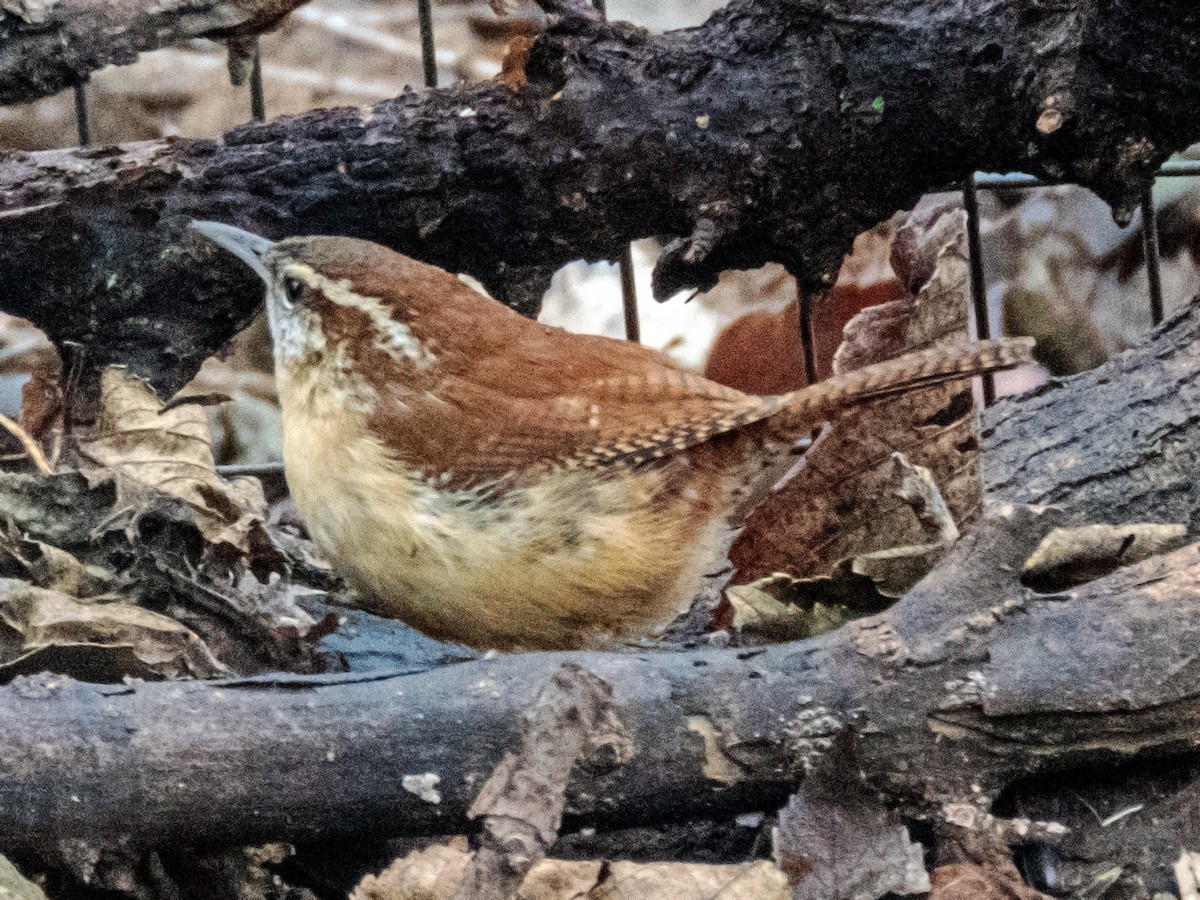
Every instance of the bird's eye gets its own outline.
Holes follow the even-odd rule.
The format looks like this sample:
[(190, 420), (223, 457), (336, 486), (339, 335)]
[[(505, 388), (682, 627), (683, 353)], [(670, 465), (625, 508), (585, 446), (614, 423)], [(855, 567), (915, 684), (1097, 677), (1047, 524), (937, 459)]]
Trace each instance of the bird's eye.
[(286, 298), (292, 304), (298, 303), (302, 296), (304, 288), (304, 284), (298, 279), (294, 277), (289, 276), (284, 278), (283, 285)]

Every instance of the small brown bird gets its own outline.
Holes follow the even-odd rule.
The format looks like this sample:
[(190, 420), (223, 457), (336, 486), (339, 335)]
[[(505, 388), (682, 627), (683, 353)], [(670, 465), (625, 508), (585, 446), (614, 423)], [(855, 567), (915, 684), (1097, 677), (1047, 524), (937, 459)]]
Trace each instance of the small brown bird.
[(720, 569), (731, 528), (795, 462), (796, 441), (831, 413), (858, 401), (1027, 362), (1027, 341), (984, 342), (974, 346), (939, 347), (843, 375), (783, 396), (750, 396), (683, 370), (653, 349), (618, 340), (574, 334), (524, 318), (451, 274), (373, 243), (341, 237), (302, 237), (273, 242), (228, 225), (198, 221), (194, 228), (245, 262), (264, 279), (283, 419), (285, 469), (294, 500), (318, 546), (361, 593), (364, 609), (402, 620), (435, 637), (502, 650), (601, 646), (651, 633), (688, 608), (705, 574)]

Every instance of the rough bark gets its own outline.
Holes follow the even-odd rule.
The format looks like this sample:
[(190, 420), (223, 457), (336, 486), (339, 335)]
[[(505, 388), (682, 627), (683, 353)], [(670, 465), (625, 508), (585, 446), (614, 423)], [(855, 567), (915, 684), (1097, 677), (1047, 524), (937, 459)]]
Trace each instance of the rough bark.
[(566, 661), (584, 667), (612, 686), (614, 712), (627, 728), (634, 750), (629, 762), (583, 765), (574, 772), (566, 809), (568, 825), (611, 827), (776, 807), (847, 723), (859, 729), (861, 769), (894, 801), (923, 814), (953, 803), (985, 807), (1013, 782), (1046, 769), (1148, 751), (1183, 751), (1200, 735), (1197, 714), (1200, 674), (1193, 649), (1200, 636), (1200, 549), (1195, 545), (1099, 581), (1069, 596), (1035, 597), (1024, 592), (1012, 574), (1059, 515), (1018, 509), (984, 523), (931, 578), (887, 614), (862, 620), (823, 638), (756, 651), (512, 655), (410, 675), (95, 686), (49, 675), (20, 679), (0, 691), (0, 841), (8, 850), (43, 851), (62, 842), (208, 845), (464, 831), (475, 792), (519, 738), (521, 713)]
[(152, 2), (137, 0), (8, 0), (0, 5), (0, 105), (30, 101), (87, 80), (90, 73), (111, 64), (131, 64), (139, 53), (201, 37), (243, 39), (273, 28), (288, 13), (306, 0), (216, 0)]
[(1076, 523), (1145, 521), (1186, 523), (1191, 534), (1200, 534), (1200, 495), (1194, 482), (1200, 467), (1200, 355), (1200, 320), (1193, 302), (1156, 329), (1153, 340), (1157, 353), (1141, 348), (1126, 351), (1098, 370), (1069, 378), (1057, 378), (1029, 394), (1003, 399), (988, 412), (981, 457), (985, 493), (994, 498), (1021, 503), (1063, 505)]
[(721, 270), (779, 261), (812, 285), (829, 278), (855, 234), (976, 169), (1017, 170), (1084, 183), (1108, 199), (1125, 219), (1159, 162), (1200, 135), (1200, 46), (1190, 39), (1200, 25), (1200, 10), (1186, 0), (1073, 2), (1032, 7), (979, 0), (735, 0), (700, 27), (659, 36), (578, 13), (583, 4), (552, 4), (551, 26), (532, 47), (522, 91), (495, 83), (403, 95), (367, 110), (326, 110), (232, 131), (220, 142), (177, 140), (107, 149), (12, 155), (0, 161), (0, 306), (42, 324), (55, 339), (81, 342), (93, 363), (128, 362), (168, 391), (180, 385), (210, 352), (250, 319), (260, 290), (237, 263), (183, 236), (189, 218), (221, 218), (275, 237), (298, 232), (342, 233), (371, 238), (455, 270), (470, 272), (523, 312), (533, 312), (553, 270), (574, 258), (615, 258), (628, 240), (653, 234), (674, 238), (656, 273), (657, 291), (712, 284)]
[[(1023, 481), (1048, 494), (1078, 477), (1049, 450), (1005, 455), (1005, 431), (1023, 422), (1047, 449), (1081, 440), (1076, 458), (1105, 460), (1111, 445), (1127, 446), (1136, 464), (1113, 467), (1085, 481), (1092, 493), (1077, 510), (1039, 510), (1003, 502), (917, 587), (892, 609), (816, 639), (766, 649), (507, 655), (415, 674), (96, 686), (52, 676), (16, 680), (0, 692), (0, 845), (32, 852), (55, 842), (236, 844), (271, 839), (310, 840), (459, 831), (480, 786), (521, 739), (522, 713), (566, 662), (589, 670), (612, 687), (612, 710), (633, 743), (632, 757), (582, 763), (572, 774), (564, 820), (568, 827), (614, 827), (776, 807), (847, 723), (858, 729), (860, 768), (890, 801), (916, 816), (1011, 805), (1020, 786), (1045, 773), (1127, 761), (1170, 758), (1181, 784), (1190, 783), (1199, 726), (1200, 544), (1153, 559), (1066, 593), (1036, 595), (1017, 580), (1021, 565), (1051, 526), (1089, 520), (1112, 499), (1140, 494), (1155, 503), (1143, 470), (1159, 455), (1186, 462), (1200, 451), (1200, 429), (1178, 421), (1200, 372), (1200, 304), (1161, 328), (1154, 342), (1096, 371), (1029, 397), (1029, 413), (1000, 409), (990, 464), (996, 484), (1020, 469)], [(1081, 432), (1080, 423), (1111, 383), (1108, 431)], [(1197, 825), (1178, 803), (1171, 826), (1178, 833)], [(1135, 518), (1152, 511), (1136, 504), (1121, 511)], [(423, 788), (436, 775), (436, 803)], [(1191, 483), (1176, 488), (1198, 503)]]

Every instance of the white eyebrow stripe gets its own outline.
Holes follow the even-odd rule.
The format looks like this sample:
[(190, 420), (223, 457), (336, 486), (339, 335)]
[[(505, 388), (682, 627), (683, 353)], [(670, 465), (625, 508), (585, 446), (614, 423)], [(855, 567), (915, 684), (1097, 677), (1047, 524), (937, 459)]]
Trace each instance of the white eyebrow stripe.
[(349, 281), (345, 279), (333, 281), (306, 264), (294, 262), (285, 267), (283, 275), (299, 278), (310, 288), (321, 292), (326, 299), (338, 305), (356, 309), (367, 315), (376, 331), (375, 345), (396, 358), (402, 356), (419, 368), (425, 368), (436, 361), (436, 357), (415, 336), (406, 323), (396, 320), (379, 298), (361, 295), (353, 290)]

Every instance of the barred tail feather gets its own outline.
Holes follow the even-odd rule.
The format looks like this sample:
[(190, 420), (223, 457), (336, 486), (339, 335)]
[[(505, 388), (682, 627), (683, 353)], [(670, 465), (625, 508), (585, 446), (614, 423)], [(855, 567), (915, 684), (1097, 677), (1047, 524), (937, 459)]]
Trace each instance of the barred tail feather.
[(990, 372), (1031, 364), (1034, 341), (1030, 337), (983, 341), (973, 344), (952, 344), (940, 345), (835, 376), (816, 384), (785, 395), (782, 415), (788, 419), (813, 422), (848, 406)]

